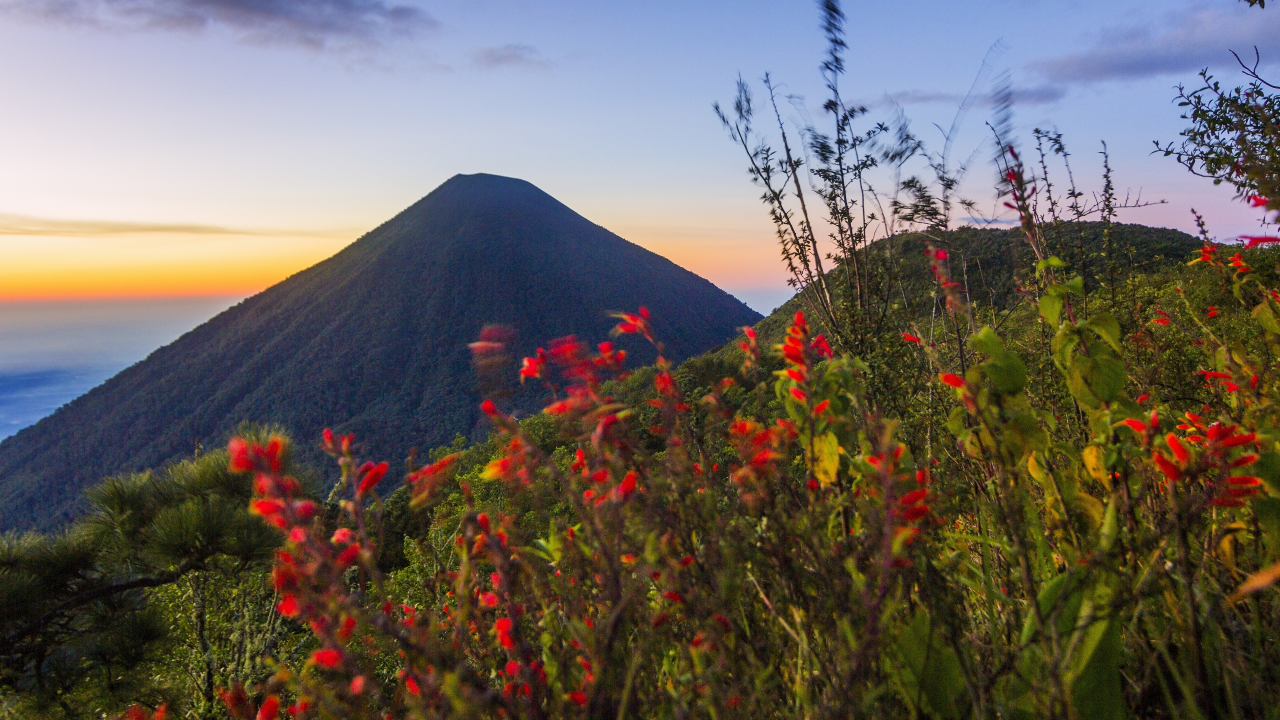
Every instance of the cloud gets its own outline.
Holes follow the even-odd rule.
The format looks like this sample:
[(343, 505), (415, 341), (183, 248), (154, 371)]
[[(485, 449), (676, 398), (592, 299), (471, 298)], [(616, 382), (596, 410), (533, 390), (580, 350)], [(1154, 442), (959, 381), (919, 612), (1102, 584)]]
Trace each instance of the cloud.
[(483, 69), (493, 69), (516, 66), (548, 68), (549, 64), (541, 57), (541, 53), (533, 46), (513, 43), (504, 45), (481, 48), (474, 53), (472, 59), (474, 65)]
[(1242, 57), (1251, 56), (1253, 47), (1257, 46), (1264, 62), (1280, 62), (1280, 14), (1240, 6), (1169, 13), (1161, 24), (1108, 29), (1101, 32), (1093, 47), (1088, 50), (1033, 62), (1028, 65), (1051, 83), (1084, 83), (1196, 72), (1205, 67), (1236, 64), (1228, 50), (1236, 50)]
[(52, 219), (10, 214), (0, 214), (0, 236), (53, 237), (101, 237), (131, 235), (170, 234), (222, 236), (258, 236), (271, 237), (286, 236), (309, 237), (347, 237), (351, 231), (305, 231), (240, 229), (198, 224), (172, 224), (143, 222)]
[(0, 10), (50, 22), (93, 26), (109, 29), (201, 30), (210, 27), (225, 27), (239, 34), (246, 41), (265, 44), (293, 44), (317, 49), (375, 45), (390, 39), (409, 36), (438, 27), (438, 22), (421, 8), (386, 0), (0, 0)]
[[(888, 107), (906, 105), (933, 104), (959, 105), (966, 99), (962, 93), (947, 93), (912, 90), (887, 94), (878, 100), (866, 103), (870, 107)], [(1048, 84), (1027, 88), (1013, 88), (1012, 93), (1012, 102), (1016, 105), (1036, 105), (1053, 103), (1063, 98), (1067, 92), (1064, 87)], [(993, 106), (997, 100), (995, 94), (986, 94), (972, 96), (969, 101), (976, 106)]]

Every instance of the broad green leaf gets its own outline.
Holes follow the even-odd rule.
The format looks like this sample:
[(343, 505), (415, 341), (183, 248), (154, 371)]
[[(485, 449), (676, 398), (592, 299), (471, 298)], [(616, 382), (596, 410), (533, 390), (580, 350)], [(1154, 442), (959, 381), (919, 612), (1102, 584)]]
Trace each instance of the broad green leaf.
[(928, 613), (918, 609), (909, 624), (902, 628), (894, 645), (896, 658), (887, 664), (888, 670), (895, 680), (902, 700), (917, 713), (943, 718), (957, 718), (962, 716), (961, 709), (966, 706), (961, 697), (966, 690), (962, 669), (955, 653), (940, 637), (941, 628), (934, 627)]
[(969, 339), (969, 345), (974, 350), (988, 355), (992, 355), (1004, 352), (1004, 344), (1001, 339), (990, 326), (985, 326)]
[(1058, 294), (1046, 294), (1041, 296), (1038, 303), (1040, 315), (1053, 327), (1057, 327), (1060, 323), (1060, 318), (1061, 312), (1064, 306), (1064, 299), (1062, 295)]
[(1120, 339), (1121, 335), (1121, 329), (1114, 317), (1107, 313), (1099, 313), (1090, 318), (1085, 324), (1104, 340), (1117, 352), (1121, 351)]
[(1280, 334), (1280, 319), (1278, 319), (1269, 301), (1265, 300), (1253, 308), (1252, 315), (1256, 322), (1265, 330), (1272, 333)]

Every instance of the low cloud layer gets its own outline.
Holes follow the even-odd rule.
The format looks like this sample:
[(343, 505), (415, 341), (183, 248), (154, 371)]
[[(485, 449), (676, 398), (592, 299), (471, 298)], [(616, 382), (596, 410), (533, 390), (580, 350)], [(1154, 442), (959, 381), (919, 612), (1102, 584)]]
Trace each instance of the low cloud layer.
[(549, 66), (535, 47), (525, 44), (507, 44), (505, 45), (481, 48), (474, 53), (472, 59), (474, 65), (483, 69), (493, 69), (505, 67), (534, 67), (545, 68)]
[(1244, 57), (1252, 58), (1254, 46), (1258, 48), (1264, 65), (1280, 61), (1280, 14), (1239, 5), (1168, 14), (1165, 23), (1104, 30), (1092, 48), (1082, 52), (1072, 53), (1031, 63), (1029, 67), (1051, 83), (1086, 83), (1112, 80), (1133, 79), (1176, 74), (1193, 74), (1206, 66), (1225, 69), (1235, 64), (1228, 50), (1234, 50)]
[(50, 22), (95, 26), (110, 29), (150, 29), (199, 30), (210, 27), (221, 27), (231, 30), (249, 42), (294, 44), (319, 49), (334, 47), (375, 45), (394, 38), (411, 36), (438, 26), (437, 21), (419, 7), (386, 0), (0, 0), (0, 10)]
[(48, 237), (97, 237), (147, 235), (200, 235), (277, 237), (282, 236), (311, 237), (350, 237), (352, 230), (317, 231), (313, 230), (266, 230), (222, 227), (209, 225), (193, 224), (84, 220), (65, 220), (6, 214), (0, 214), (0, 236)]
[[(965, 94), (919, 91), (913, 90), (887, 94), (879, 100), (865, 103), (872, 107), (930, 104), (960, 105), (965, 99)], [(1011, 91), (1011, 102), (1016, 105), (1039, 105), (1053, 103), (1063, 98), (1066, 93), (1065, 88), (1055, 85), (1042, 85), (1028, 88), (1016, 88)], [(994, 94), (974, 95), (969, 98), (970, 104), (978, 106), (994, 106), (998, 99)]]

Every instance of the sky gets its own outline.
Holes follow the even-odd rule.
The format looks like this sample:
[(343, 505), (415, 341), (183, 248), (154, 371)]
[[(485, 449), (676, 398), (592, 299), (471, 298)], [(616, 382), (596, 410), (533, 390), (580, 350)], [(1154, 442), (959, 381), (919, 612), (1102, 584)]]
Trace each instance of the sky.
[[(440, 0), (0, 0), (0, 429), (27, 423), (3, 399), (51, 375), (95, 383), (237, 301), (329, 256), (458, 173), (487, 172), (526, 178), (591, 220), (709, 279), (764, 313), (789, 296), (767, 214), (745, 172), (745, 161), (711, 110), (712, 101), (731, 102), (737, 77), (754, 84), (768, 71), (790, 99), (782, 105), (788, 127), (823, 122), (820, 64), (825, 49), (816, 4), (810, 0), (663, 2)], [(921, 138), (936, 148), (971, 85), (976, 99), (954, 139), (954, 159), (973, 158), (963, 193), (992, 213), (989, 130), (991, 88), (1004, 77), (1015, 91), (1014, 126), (1024, 143), (1032, 127), (1063, 131), (1080, 185), (1098, 188), (1103, 140), (1121, 192), (1167, 203), (1127, 212), (1120, 220), (1191, 230), (1193, 206), (1222, 238), (1255, 229), (1257, 217), (1220, 188), (1151, 153), (1153, 140), (1174, 141), (1185, 124), (1172, 100), (1178, 83), (1194, 84), (1203, 66), (1232, 82), (1239, 76), (1228, 50), (1260, 51), (1264, 73), (1280, 55), (1280, 11), (1254, 9), (1234, 0), (1139, 2), (1129, 0), (901, 1), (848, 3), (845, 99), (866, 104), (876, 121), (904, 112)], [(40, 413), (72, 397), (67, 390), (45, 396)]]

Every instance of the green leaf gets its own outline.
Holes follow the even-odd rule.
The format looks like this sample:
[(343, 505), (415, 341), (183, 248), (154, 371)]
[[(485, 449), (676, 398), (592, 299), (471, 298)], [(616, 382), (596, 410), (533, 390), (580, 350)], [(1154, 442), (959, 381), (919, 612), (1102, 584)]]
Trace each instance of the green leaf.
[(1280, 498), (1274, 497), (1266, 497), (1253, 500), (1251, 504), (1266, 541), (1270, 558), (1280, 557)]
[(1067, 263), (1055, 255), (1048, 258), (1037, 262), (1036, 268), (1038, 274), (1043, 272), (1047, 268), (1063, 268), (1067, 267)]
[(988, 355), (994, 355), (1005, 351), (1004, 344), (1002, 340), (990, 326), (985, 326), (969, 339), (969, 344), (971, 348), (978, 352)]
[(958, 657), (952, 648), (945, 644), (940, 636), (941, 628), (935, 627), (927, 613), (921, 609), (916, 612), (909, 623), (899, 633), (894, 646), (894, 662), (887, 663), (889, 672), (894, 679), (902, 700), (918, 714), (922, 712), (929, 716), (943, 718), (957, 718), (962, 716), (961, 709), (967, 706), (960, 696), (967, 690)]
[(1268, 332), (1280, 334), (1280, 321), (1273, 310), (1269, 301), (1265, 300), (1253, 309), (1252, 315), (1256, 322)]
[(1120, 338), (1121, 330), (1117, 321), (1109, 313), (1100, 313), (1087, 320), (1086, 325), (1111, 346), (1116, 352), (1121, 352)]
[(1086, 632), (1085, 644), (1079, 651), (1084, 663), (1071, 682), (1071, 693), (1074, 716), (1094, 720), (1123, 720), (1126, 716), (1123, 688), (1120, 673), (1122, 647), (1119, 621), (1108, 618), (1094, 623)]
[(1053, 327), (1057, 327), (1060, 323), (1060, 315), (1064, 305), (1065, 298), (1059, 294), (1046, 294), (1041, 296), (1038, 303), (1040, 315)]

